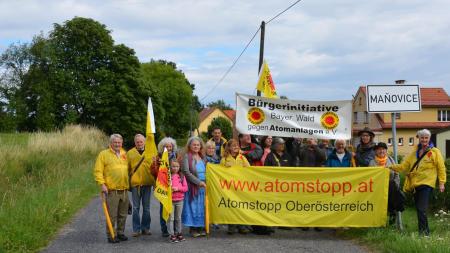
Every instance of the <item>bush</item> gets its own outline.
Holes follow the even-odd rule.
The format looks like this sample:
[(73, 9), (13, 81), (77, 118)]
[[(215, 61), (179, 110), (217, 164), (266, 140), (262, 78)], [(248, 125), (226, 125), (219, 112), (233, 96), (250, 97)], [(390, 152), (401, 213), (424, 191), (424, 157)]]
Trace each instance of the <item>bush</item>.
[(212, 136), (213, 129), (217, 127), (221, 129), (222, 133), (222, 136), (228, 140), (231, 138), (232, 138), (233, 132), (232, 126), (230, 122), (226, 119), (222, 117), (216, 117), (218, 118), (214, 118), (211, 123), (208, 127), (208, 138), (211, 138)]

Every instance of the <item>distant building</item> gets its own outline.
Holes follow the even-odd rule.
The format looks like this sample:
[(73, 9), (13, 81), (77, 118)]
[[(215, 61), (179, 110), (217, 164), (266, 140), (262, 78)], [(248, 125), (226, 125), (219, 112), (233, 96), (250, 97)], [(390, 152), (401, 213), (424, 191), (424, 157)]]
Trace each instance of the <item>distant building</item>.
[(234, 110), (222, 110), (218, 108), (214, 107), (210, 108), (204, 108), (199, 114), (199, 125), (197, 131), (193, 134), (197, 136), (204, 132), (208, 132), (208, 127), (214, 119), (218, 117), (222, 117), (228, 120), (232, 126), (234, 131), (233, 132), (233, 136), (236, 136), (235, 129), (235, 123), (236, 111)]
[[(450, 100), (448, 95), (443, 88), (430, 88), (420, 87), (421, 96), (422, 112), (400, 113), (396, 114), (396, 121), (398, 153), (401, 155), (405, 155), (409, 154), (417, 144), (416, 132), (420, 129), (428, 128), (432, 133), (432, 140), (442, 152), (444, 157), (449, 157), (450, 148), (446, 149), (450, 144)], [(365, 127), (370, 127), (375, 134), (375, 142), (385, 142), (390, 146), (389, 150), (392, 151), (392, 128), (391, 113), (368, 113), (366, 106), (366, 86), (361, 86), (354, 97), (353, 102), (353, 114), (352, 118), (353, 126), (353, 135), (352, 144), (356, 146), (360, 142), (357, 133)]]

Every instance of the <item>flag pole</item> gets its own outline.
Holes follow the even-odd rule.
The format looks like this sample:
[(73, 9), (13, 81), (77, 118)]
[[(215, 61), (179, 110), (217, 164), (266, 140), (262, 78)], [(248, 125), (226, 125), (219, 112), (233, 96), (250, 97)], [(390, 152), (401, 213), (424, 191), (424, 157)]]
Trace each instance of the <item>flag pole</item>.
[(106, 193), (104, 192), (102, 192), (100, 193), (102, 201), (102, 205), (106, 221), (107, 226), (112, 240), (115, 240), (115, 235), (114, 230), (110, 217), (106, 201)]
[[(261, 30), (260, 45), (259, 62), (258, 72), (260, 75), (260, 73), (264, 59), (264, 46), (265, 28), (265, 21), (262, 21), (261, 24), (260, 28)], [(261, 91), (257, 90), (257, 96), (261, 96)]]

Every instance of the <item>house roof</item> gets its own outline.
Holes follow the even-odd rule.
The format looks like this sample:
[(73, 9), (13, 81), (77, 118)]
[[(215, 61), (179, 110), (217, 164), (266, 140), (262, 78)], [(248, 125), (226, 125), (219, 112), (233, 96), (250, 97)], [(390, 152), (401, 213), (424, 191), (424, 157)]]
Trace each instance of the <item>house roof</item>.
[(230, 119), (234, 121), (235, 120), (236, 112), (235, 110), (223, 110), (223, 111)]
[(234, 122), (235, 118), (236, 112), (235, 110), (222, 110), (219, 108), (215, 107), (207, 108), (209, 107), (205, 108), (199, 113), (199, 122), (201, 122), (206, 119), (209, 115), (217, 109), (217, 110), (221, 110), (228, 118)]
[(203, 109), (199, 114), (199, 122), (201, 122), (210, 114), (216, 109), (218, 108), (209, 108), (207, 107)]
[[(421, 98), (421, 102), (422, 106), (428, 107), (432, 106), (437, 107), (445, 107), (450, 106), (450, 100), (448, 95), (446, 91), (442, 88), (422, 87), (420, 88)], [(358, 90), (357, 95), (360, 91), (363, 92), (366, 96), (366, 87), (364, 86), (360, 86)]]
[[(432, 129), (439, 129), (443, 128), (450, 127), (450, 122), (397, 122), (396, 124), (396, 128), (411, 129), (425, 128)], [(383, 129), (391, 129), (392, 127), (392, 123), (390, 122), (386, 123), (381, 116), (377, 113), (376, 116), (380, 124)]]

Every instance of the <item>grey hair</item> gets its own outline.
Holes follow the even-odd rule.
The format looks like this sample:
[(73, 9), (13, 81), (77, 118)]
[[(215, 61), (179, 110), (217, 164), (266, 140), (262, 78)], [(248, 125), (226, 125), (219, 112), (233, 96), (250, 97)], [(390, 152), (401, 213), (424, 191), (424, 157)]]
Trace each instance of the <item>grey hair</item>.
[(334, 145), (336, 147), (338, 142), (343, 142), (344, 143), (344, 147), (348, 146), (346, 144), (346, 140), (342, 139), (336, 139)]
[(119, 134), (115, 133), (117, 134), (114, 134), (110, 135), (110, 142), (111, 144), (114, 140), (115, 139), (119, 139), (123, 141), (123, 137)]
[(194, 137), (190, 137), (187, 142), (186, 147), (186, 152), (189, 152), (189, 148), (193, 141), (199, 141), (201, 150), (204, 148), (204, 144), (203, 140), (200, 137), (196, 136), (192, 136)]
[(216, 145), (214, 141), (210, 140), (205, 143), (205, 148), (214, 147), (214, 149)]
[(419, 138), (423, 136), (431, 136), (431, 132), (427, 129), (424, 129), (417, 131), (417, 137)]
[(134, 137), (134, 141), (136, 141), (136, 139), (140, 137), (144, 138), (145, 141), (146, 137), (144, 135), (140, 134), (136, 134)]
[(177, 146), (176, 142), (173, 138), (169, 137), (164, 137), (158, 144), (158, 151), (159, 153), (163, 153), (164, 152), (164, 148), (166, 144), (172, 144), (173, 148), (173, 152), (176, 152), (177, 150)]

